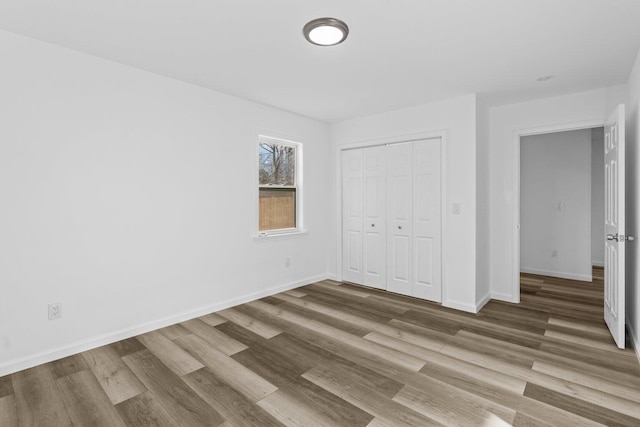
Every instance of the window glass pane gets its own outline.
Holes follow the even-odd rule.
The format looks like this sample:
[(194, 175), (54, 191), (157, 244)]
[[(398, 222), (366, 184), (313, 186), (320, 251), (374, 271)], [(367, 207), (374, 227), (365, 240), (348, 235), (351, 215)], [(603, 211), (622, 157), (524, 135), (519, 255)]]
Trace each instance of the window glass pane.
[(286, 188), (282, 189), (274, 188), (259, 188), (259, 231), (283, 229), (296, 227), (296, 188)]
[(259, 185), (295, 186), (295, 175), (296, 147), (267, 142), (261, 142), (259, 145)]

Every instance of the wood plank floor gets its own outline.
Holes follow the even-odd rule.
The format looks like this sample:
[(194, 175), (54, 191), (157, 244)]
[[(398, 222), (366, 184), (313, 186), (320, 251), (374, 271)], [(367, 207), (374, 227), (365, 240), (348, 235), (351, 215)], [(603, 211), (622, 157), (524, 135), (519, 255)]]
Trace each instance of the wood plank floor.
[(209, 315), (0, 378), (0, 426), (218, 426), (306, 426), (551, 425), (640, 425), (640, 367), (633, 350), (617, 350), (602, 319), (602, 270), (595, 269), (593, 284), (524, 274), (521, 279), (521, 305), (490, 301), (477, 316), (445, 308), (436, 304), (358, 286), (325, 281)]

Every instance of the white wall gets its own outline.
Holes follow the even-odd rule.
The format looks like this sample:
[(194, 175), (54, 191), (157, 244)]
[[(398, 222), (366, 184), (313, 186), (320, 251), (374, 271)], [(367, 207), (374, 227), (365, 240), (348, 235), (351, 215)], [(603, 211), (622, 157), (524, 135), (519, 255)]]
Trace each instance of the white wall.
[(632, 70), (629, 81), (629, 99), (626, 111), (626, 228), (627, 234), (635, 235), (636, 241), (626, 245), (626, 303), (627, 325), (636, 347), (636, 352), (640, 359), (640, 343), (638, 339), (640, 331), (640, 254), (638, 247), (640, 243), (640, 171), (638, 166), (640, 163), (640, 51)]
[(532, 134), (569, 128), (590, 127), (602, 125), (609, 114), (618, 103), (625, 103), (627, 95), (627, 86), (616, 86), (610, 88), (606, 88), (492, 108), (490, 112), (490, 133), (491, 177), (490, 182), (491, 206), (491, 240), (490, 249), (491, 293), (493, 298), (515, 302), (519, 301), (519, 292), (517, 261), (518, 253), (517, 244), (517, 220), (519, 177), (518, 173), (519, 155), (518, 133)]
[[(453, 99), (336, 123), (330, 125), (331, 139), (334, 148), (333, 162), (339, 161), (338, 148), (343, 145), (442, 130), (446, 130), (446, 189), (446, 198), (443, 202), (447, 208), (445, 235), (445, 254), (444, 279), (446, 283), (443, 305), (470, 311), (476, 311), (476, 133), (476, 99), (474, 94)], [(456, 215), (451, 214), (451, 203), (461, 203), (461, 213)], [(333, 274), (338, 274), (338, 255), (334, 252), (332, 256), (336, 260), (331, 266)], [(332, 167), (334, 174), (333, 186), (335, 186), (336, 163)], [(336, 224), (340, 215), (335, 214)], [(333, 230), (339, 230), (334, 223)]]
[[(326, 183), (329, 162), (328, 127), (323, 123), (5, 32), (0, 32), (0, 195), (0, 375), (190, 317), (220, 307), (326, 277), (328, 248), (333, 239), (326, 218), (326, 206), (332, 203), (332, 189)], [(257, 201), (257, 134), (261, 129), (275, 136), (286, 136), (304, 144), (304, 205), (308, 235), (301, 238), (260, 243), (253, 241)], [(63, 319), (47, 321), (47, 303), (62, 302)], [(291, 257), (291, 268), (285, 268), (285, 257)]]
[(520, 196), (521, 254), (520, 271), (529, 273), (587, 281), (591, 281), (591, 129), (526, 136), (521, 138), (520, 161)]
[(476, 192), (477, 213), (476, 224), (476, 304), (479, 308), (490, 299), (490, 248), (491, 232), (490, 223), (491, 219), (490, 204), (490, 189), (489, 185), (491, 170), (490, 139), (489, 129), (490, 119), (490, 109), (479, 95), (477, 99), (476, 120)]
[(591, 129), (591, 142), (592, 146), (591, 157), (591, 255), (592, 265), (597, 266), (604, 266), (604, 251), (605, 245), (604, 234), (604, 128), (599, 128)]

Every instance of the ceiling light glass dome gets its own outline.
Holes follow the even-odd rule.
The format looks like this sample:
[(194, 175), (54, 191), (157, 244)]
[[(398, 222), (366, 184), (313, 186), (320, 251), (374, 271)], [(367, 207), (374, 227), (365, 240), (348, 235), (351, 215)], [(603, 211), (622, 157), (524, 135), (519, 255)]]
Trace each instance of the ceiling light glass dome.
[(305, 37), (310, 43), (321, 46), (332, 46), (342, 43), (347, 37), (349, 33), (349, 28), (343, 21), (333, 18), (326, 17), (312, 20), (305, 25), (303, 31)]

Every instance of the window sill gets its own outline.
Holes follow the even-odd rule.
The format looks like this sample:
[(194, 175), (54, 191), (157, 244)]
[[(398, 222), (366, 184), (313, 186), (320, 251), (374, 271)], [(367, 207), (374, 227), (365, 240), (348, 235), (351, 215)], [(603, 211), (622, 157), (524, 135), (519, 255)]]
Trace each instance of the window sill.
[(287, 239), (303, 237), (308, 234), (307, 230), (294, 230), (296, 231), (279, 232), (268, 234), (270, 233), (261, 233), (253, 237), (254, 242), (263, 242), (277, 240), (283, 240)]

